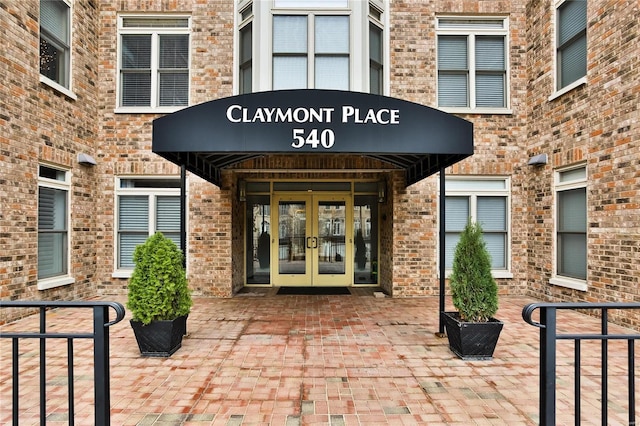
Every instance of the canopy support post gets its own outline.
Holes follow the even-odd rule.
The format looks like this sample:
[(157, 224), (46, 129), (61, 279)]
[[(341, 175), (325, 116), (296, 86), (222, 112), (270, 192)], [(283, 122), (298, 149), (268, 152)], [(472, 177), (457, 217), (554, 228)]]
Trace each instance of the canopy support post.
[(439, 337), (444, 337), (445, 335), (443, 316), (445, 309), (445, 290), (446, 276), (445, 253), (445, 239), (446, 235), (445, 218), (445, 187), (445, 168), (441, 166), (439, 174), (439, 187), (440, 198), (439, 207), (439, 316), (439, 331), (435, 334)]

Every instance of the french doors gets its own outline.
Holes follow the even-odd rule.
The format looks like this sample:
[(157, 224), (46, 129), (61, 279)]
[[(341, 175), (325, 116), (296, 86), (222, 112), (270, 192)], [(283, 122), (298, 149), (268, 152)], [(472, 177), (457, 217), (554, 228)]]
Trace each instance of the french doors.
[(272, 202), (277, 228), (272, 227), (271, 258), (273, 284), (279, 286), (350, 286), (353, 279), (353, 216), (352, 197), (347, 195), (297, 192), (299, 193), (276, 193)]

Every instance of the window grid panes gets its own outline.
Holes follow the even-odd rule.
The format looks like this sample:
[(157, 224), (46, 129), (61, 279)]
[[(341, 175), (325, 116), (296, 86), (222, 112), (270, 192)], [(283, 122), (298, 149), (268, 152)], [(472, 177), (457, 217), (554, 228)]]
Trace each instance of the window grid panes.
[(468, 108), (504, 108), (508, 107), (507, 94), (507, 21), (502, 19), (492, 19), (438, 18), (437, 58), (438, 70), (438, 106), (443, 107)]
[(118, 192), (118, 200), (117, 221), (118, 225), (117, 246), (117, 269), (130, 269), (134, 268), (133, 253), (137, 245), (144, 243), (149, 236), (159, 231), (176, 243), (180, 248), (180, 202), (179, 191), (176, 187), (177, 180), (173, 181), (168, 185), (162, 182), (151, 179), (121, 179)]
[(558, 90), (578, 80), (586, 75), (587, 63), (587, 41), (586, 34), (587, 12), (587, 0), (567, 0), (560, 5), (557, 10), (557, 46)]
[[(462, 231), (469, 220), (480, 223), (483, 229), (483, 237), (492, 260), (492, 270), (508, 270), (508, 255), (509, 251), (508, 242), (508, 193), (507, 186), (504, 180), (460, 180), (452, 180), (447, 183), (447, 195), (445, 201), (445, 267), (451, 270), (453, 263), (453, 256)], [(482, 190), (482, 183), (486, 184)]]
[(44, 166), (39, 167), (38, 218), (38, 279), (44, 279), (68, 275), (68, 199), (69, 189), (67, 172)]
[(349, 78), (350, 66), (350, 47), (349, 40), (350, 28), (349, 17), (341, 15), (274, 15), (273, 20), (273, 90), (314, 88), (325, 89), (348, 90), (350, 86)]
[(381, 95), (383, 94), (383, 50), (382, 29), (373, 23), (369, 23), (369, 46), (370, 68), (369, 78), (370, 80), (370, 93)]
[(586, 280), (587, 276), (587, 231), (586, 168), (578, 168), (558, 173), (557, 200), (557, 236), (556, 265), (557, 275), (580, 280)]
[(70, 84), (70, 7), (64, 0), (40, 0), (40, 74), (68, 89)]
[(123, 17), (120, 30), (120, 97), (119, 106), (124, 107), (147, 108), (186, 106), (189, 101), (189, 18), (157, 18)]

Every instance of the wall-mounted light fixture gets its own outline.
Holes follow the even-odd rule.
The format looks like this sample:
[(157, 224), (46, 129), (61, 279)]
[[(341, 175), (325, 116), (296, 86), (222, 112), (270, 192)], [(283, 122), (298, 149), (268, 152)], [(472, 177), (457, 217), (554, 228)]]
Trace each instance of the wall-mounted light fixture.
[(77, 160), (80, 165), (87, 166), (93, 166), (97, 165), (97, 164), (94, 158), (88, 154), (84, 153), (79, 153), (77, 159)]
[(379, 203), (384, 203), (386, 199), (386, 185), (385, 181), (379, 181), (378, 184), (378, 199)]
[(246, 181), (244, 180), (239, 180), (238, 183), (238, 197), (239, 201), (243, 202), (246, 201)]
[(539, 154), (531, 157), (528, 162), (527, 164), (529, 165), (538, 166), (546, 165), (548, 162), (548, 158), (546, 153), (542, 154)]

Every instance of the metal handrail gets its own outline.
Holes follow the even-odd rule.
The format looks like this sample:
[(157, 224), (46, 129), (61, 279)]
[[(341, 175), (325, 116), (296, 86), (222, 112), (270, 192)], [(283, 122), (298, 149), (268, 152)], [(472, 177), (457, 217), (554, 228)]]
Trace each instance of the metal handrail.
[[(640, 309), (640, 303), (596, 303), (580, 302), (568, 303), (530, 303), (523, 308), (522, 315), (525, 322), (540, 329), (540, 400), (539, 413), (541, 426), (555, 426), (556, 404), (556, 340), (571, 340), (575, 341), (574, 363), (575, 367), (574, 382), (575, 425), (580, 425), (580, 388), (581, 340), (601, 340), (601, 375), (602, 379), (601, 420), (603, 426), (608, 424), (608, 340), (627, 340), (628, 346), (629, 425), (636, 425), (635, 408), (635, 351), (634, 344), (636, 340), (640, 340), (640, 334), (608, 334), (608, 311), (615, 310)], [(558, 334), (557, 329), (557, 313), (559, 309), (566, 310), (600, 310), (600, 334), (588, 333), (578, 334), (566, 333)], [(540, 309), (540, 321), (533, 321), (533, 313)]]
[[(0, 332), (0, 338), (12, 338), (12, 425), (17, 426), (19, 422), (19, 339), (39, 339), (40, 343), (40, 425), (46, 425), (46, 340), (52, 338), (61, 338), (67, 340), (69, 425), (74, 425), (74, 410), (73, 343), (74, 339), (92, 339), (94, 343), (94, 395), (95, 401), (94, 424), (100, 426), (110, 426), (110, 383), (109, 360), (109, 337), (108, 328), (125, 318), (125, 310), (123, 305), (117, 302), (103, 301), (0, 301), (0, 308), (38, 308), (40, 317), (39, 332)], [(93, 309), (93, 333), (52, 333), (46, 331), (46, 310), (55, 308), (76, 308)], [(115, 318), (109, 322), (109, 309), (113, 309), (116, 314)]]

